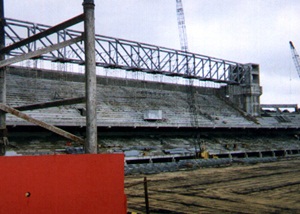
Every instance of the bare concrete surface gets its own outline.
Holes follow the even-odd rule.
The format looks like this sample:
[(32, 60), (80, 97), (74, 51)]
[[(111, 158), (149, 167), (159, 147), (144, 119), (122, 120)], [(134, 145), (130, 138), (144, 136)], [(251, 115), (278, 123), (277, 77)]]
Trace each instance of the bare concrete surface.
[[(182, 171), (152, 175), (147, 175), (150, 213), (300, 213), (300, 158), (295, 158), (271, 163), (264, 163), (253, 165), (236, 165), (220, 168), (205, 168), (188, 171)], [(126, 176), (125, 181), (125, 190), (127, 195), (128, 205), (128, 211), (140, 213), (145, 213), (144, 187), (143, 183), (144, 175), (137, 175), (133, 176)]]

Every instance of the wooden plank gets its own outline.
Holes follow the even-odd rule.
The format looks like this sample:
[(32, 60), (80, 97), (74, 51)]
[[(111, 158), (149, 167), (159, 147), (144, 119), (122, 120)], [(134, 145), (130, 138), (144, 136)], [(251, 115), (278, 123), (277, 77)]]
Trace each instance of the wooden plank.
[(45, 48), (30, 52), (26, 54), (22, 54), (22, 55), (11, 58), (1, 61), (0, 62), (0, 68), (3, 67), (16, 63), (42, 55), (55, 50), (68, 46), (72, 44), (80, 41), (83, 40), (83, 36), (78, 36), (78, 37), (62, 42)]
[(85, 143), (84, 139), (65, 131), (59, 128), (54, 126), (38, 120), (31, 117), (15, 109), (4, 104), (0, 103), (0, 110), (4, 111), (29, 122), (44, 128), (59, 135), (76, 142), (83, 144)]

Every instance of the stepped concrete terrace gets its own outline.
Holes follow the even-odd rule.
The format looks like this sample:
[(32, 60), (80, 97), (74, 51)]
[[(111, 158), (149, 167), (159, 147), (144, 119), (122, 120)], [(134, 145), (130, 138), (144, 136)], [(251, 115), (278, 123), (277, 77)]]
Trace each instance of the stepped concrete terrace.
[[(280, 119), (277, 115), (268, 115), (255, 117), (247, 115), (243, 110), (237, 108), (235, 104), (227, 100), (221, 89), (215, 88), (194, 87), (192, 91), (189, 86), (124, 79), (99, 76), (97, 78), (97, 115), (98, 127), (114, 128), (112, 127), (145, 128), (222, 128), (229, 129), (240, 128), (245, 129), (249, 128), (254, 129), (300, 129), (300, 115), (298, 111), (291, 113), (284, 112), (284, 119)], [(85, 95), (84, 75), (75, 73), (16, 67), (9, 67), (7, 70), (7, 105), (14, 107), (37, 103), (48, 102), (63, 99), (81, 97)], [(85, 127), (85, 103), (72, 105), (55, 107), (23, 112), (35, 118), (50, 124), (63, 127)], [(12, 115), (7, 114), (7, 126), (31, 126), (31, 124)], [(152, 111), (157, 118), (148, 118), (144, 115)]]

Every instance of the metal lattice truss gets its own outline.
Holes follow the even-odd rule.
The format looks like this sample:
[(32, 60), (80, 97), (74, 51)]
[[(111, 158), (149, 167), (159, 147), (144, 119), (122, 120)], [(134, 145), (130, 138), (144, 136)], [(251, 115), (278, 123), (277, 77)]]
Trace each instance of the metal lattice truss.
[[(160, 74), (164, 75), (226, 83), (231, 84), (240, 84), (245, 82), (252, 67), (248, 65), (188, 52), (161, 47), (137, 42), (120, 39), (99, 35), (95, 35), (96, 41), (96, 65), (101, 67), (145, 72), (153, 74)], [(81, 42), (82, 38), (82, 32), (65, 28), (22, 46), (16, 48), (9, 51), (1, 50), (5, 52), (8, 57), (15, 57), (33, 52), (65, 42), (61, 49), (54, 48), (47, 52), (34, 55), (32, 58), (36, 59), (47, 60), (54, 62), (69, 63), (75, 63), (80, 65), (84, 65), (84, 44)], [(34, 35), (48, 30), (51, 26), (12, 19), (7, 18), (5, 27), (6, 45), (10, 46)], [(81, 14), (78, 19), (82, 19)]]

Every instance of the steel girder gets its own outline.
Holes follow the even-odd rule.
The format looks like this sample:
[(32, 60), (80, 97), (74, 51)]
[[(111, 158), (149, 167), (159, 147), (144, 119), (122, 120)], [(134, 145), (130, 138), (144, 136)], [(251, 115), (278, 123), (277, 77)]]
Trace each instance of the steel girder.
[[(152, 45), (121, 39), (100, 35), (95, 35), (96, 41), (96, 65), (104, 68), (123, 69), (133, 71), (147, 72), (153, 74), (160, 74), (170, 76), (176, 76), (186, 78), (217, 82), (231, 84), (241, 84), (247, 81), (251, 67), (250, 65), (230, 61), (188, 52)], [(7, 18), (5, 29), (6, 42), (8, 46), (18, 42), (31, 36), (45, 31), (51, 27), (51, 26), (12, 19)], [(82, 32), (69, 29), (64, 29), (38, 40), (12, 50), (6, 54), (9, 56), (15, 56), (33, 51), (81, 36)], [(82, 42), (78, 42), (55, 51), (39, 56), (38, 59), (64, 63), (73, 63), (81, 65), (85, 64), (84, 57), (84, 48)]]

